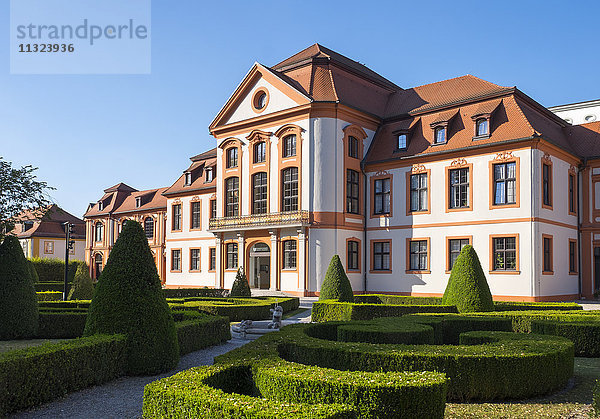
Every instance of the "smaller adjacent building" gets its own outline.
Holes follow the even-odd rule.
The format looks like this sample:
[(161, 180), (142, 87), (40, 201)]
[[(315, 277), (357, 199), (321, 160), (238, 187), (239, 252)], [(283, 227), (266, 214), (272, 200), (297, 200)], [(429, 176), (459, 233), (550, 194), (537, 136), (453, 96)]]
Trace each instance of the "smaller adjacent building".
[(85, 246), (85, 259), (90, 267), (90, 274), (94, 280), (98, 278), (118, 237), (124, 223), (128, 220), (135, 220), (143, 226), (162, 282), (165, 282), (165, 225), (166, 199), (162, 194), (168, 188), (161, 188), (139, 191), (123, 183), (119, 183), (105, 190), (102, 198), (95, 203), (90, 203), (84, 216), (86, 237)]
[(68, 222), (75, 225), (71, 239), (75, 241), (74, 245), (69, 254), (71, 259), (83, 260), (85, 251), (85, 222), (62, 209), (57, 204), (52, 204), (46, 207), (35, 210), (27, 210), (17, 216), (17, 223), (11, 233), (17, 236), (23, 248), (25, 256), (29, 258), (36, 257), (64, 260), (65, 256), (65, 232), (64, 223)]
[(597, 100), (587, 101), (550, 107), (548, 109), (567, 122), (573, 125), (578, 125), (600, 121), (600, 99)]

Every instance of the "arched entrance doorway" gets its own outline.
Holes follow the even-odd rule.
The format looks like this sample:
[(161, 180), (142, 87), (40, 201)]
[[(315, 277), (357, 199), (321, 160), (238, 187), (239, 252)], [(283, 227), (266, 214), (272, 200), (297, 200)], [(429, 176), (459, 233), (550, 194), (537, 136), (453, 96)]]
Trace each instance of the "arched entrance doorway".
[(249, 275), (249, 283), (251, 288), (268, 289), (270, 285), (270, 249), (267, 244), (260, 242), (252, 246), (249, 251), (249, 270), (247, 274)]
[(102, 270), (102, 265), (103, 257), (101, 253), (97, 253), (94, 257), (94, 274), (93, 279), (98, 280)]

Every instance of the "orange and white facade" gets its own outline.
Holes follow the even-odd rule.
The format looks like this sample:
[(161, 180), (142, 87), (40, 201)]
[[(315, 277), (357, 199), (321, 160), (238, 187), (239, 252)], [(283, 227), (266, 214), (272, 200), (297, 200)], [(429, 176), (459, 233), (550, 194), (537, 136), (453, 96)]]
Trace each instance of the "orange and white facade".
[(332, 255), (339, 254), (355, 292), (379, 292), (428, 296), (442, 296), (454, 261), (464, 244), (472, 244), (478, 254), (493, 294), (497, 299), (535, 301), (590, 297), (600, 284), (600, 127), (597, 123), (572, 126), (515, 88), (502, 87), (469, 75), (405, 90), (360, 64), (316, 44), (272, 67), (255, 63), (209, 127), (217, 148), (192, 158), (192, 164), (164, 195), (166, 201), (165, 287), (231, 287), (238, 267), (244, 268), (251, 287), (282, 291), (297, 295), (317, 295)]

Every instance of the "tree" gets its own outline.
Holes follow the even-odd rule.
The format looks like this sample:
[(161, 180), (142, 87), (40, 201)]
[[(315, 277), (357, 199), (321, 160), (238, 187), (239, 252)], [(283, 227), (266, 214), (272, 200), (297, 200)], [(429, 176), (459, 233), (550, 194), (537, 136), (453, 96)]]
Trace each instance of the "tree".
[(24, 166), (18, 169), (12, 167), (12, 163), (7, 161), (0, 157), (0, 240), (9, 232), (13, 230), (15, 222), (13, 217), (26, 210), (33, 210), (44, 207), (50, 203), (46, 191), (55, 189), (48, 186), (46, 182), (37, 181), (34, 172), (38, 169), (30, 165)]
[(491, 293), (477, 254), (472, 245), (465, 245), (461, 251), (453, 266), (449, 280), (444, 294), (442, 300), (443, 304), (455, 305), (460, 313), (467, 312), (494, 311), (494, 306)]
[(93, 296), (94, 290), (93, 282), (89, 274), (89, 268), (85, 262), (79, 262), (70, 291), (68, 296), (68, 300), (91, 300)]
[(251, 292), (246, 276), (244, 272), (243, 267), (239, 267), (237, 272), (236, 277), (232, 286), (230, 294), (230, 297), (251, 297)]
[(96, 334), (127, 334), (126, 373), (132, 375), (153, 375), (170, 370), (177, 366), (179, 358), (178, 341), (173, 317), (164, 295), (151, 251), (148, 245), (148, 241), (140, 224), (131, 220), (126, 222), (111, 252), (106, 265), (99, 278), (92, 301), (89, 307), (84, 336)]
[(321, 287), (319, 298), (319, 300), (334, 299), (343, 302), (352, 302), (354, 301), (352, 288), (349, 280), (345, 272), (342, 264), (338, 255), (334, 255), (331, 260)]
[(6, 236), (0, 247), (0, 340), (6, 340), (33, 337), (37, 334), (39, 316), (37, 296), (26, 259), (19, 241), (15, 236)]

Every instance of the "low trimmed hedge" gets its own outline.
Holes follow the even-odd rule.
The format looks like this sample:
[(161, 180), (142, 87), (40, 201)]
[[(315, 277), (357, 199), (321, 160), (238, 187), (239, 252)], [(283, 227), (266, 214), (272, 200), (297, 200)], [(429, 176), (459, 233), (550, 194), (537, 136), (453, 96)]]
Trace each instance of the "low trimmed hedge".
[(59, 292), (63, 292), (64, 288), (64, 283), (62, 282), (44, 282), (42, 283), (36, 283), (34, 284), (36, 291), (36, 292), (55, 291)]
[(50, 311), (40, 310), (39, 317), (39, 326), (37, 338), (52, 339), (59, 339), (63, 338), (68, 339), (81, 337), (85, 326), (87, 315), (87, 310), (79, 312), (55, 311)]
[(193, 368), (164, 379), (153, 382), (145, 386), (143, 402), (143, 418), (163, 417), (178, 418), (194, 418), (219, 419), (229, 417), (253, 419), (276, 418), (296, 419), (305, 418), (357, 418), (357, 413), (351, 406), (335, 404), (300, 404), (271, 400), (255, 396), (252, 388), (250, 367), (243, 365), (217, 365), (213, 366)]
[(547, 302), (512, 302), (498, 301), (494, 303), (495, 311), (526, 311), (530, 310), (539, 311), (544, 311), (546, 310), (557, 311), (584, 310), (582, 306), (576, 303)]
[(53, 291), (45, 291), (43, 292), (36, 292), (38, 300), (38, 302), (41, 301), (61, 301), (63, 296), (63, 292)]
[[(39, 258), (31, 258), (30, 260), (35, 268), (39, 278), (39, 283), (49, 282), (62, 283), (64, 280), (64, 273), (65, 265), (64, 260), (59, 259)], [(68, 282), (72, 283), (79, 263), (84, 261), (72, 260), (69, 263), (69, 269)]]
[(19, 350), (0, 353), (0, 417), (15, 411), (32, 407), (63, 396), (67, 393), (109, 381), (123, 375), (126, 337), (122, 335), (97, 335), (62, 343), (50, 344)]
[(270, 309), (275, 307), (276, 303), (283, 307), (284, 312), (288, 312), (299, 308), (299, 297), (262, 297), (240, 298), (198, 298), (185, 298), (184, 307), (192, 307), (209, 314), (228, 317), (231, 322), (246, 320), (261, 320), (270, 319), (272, 316)]
[(315, 301), (312, 307), (312, 318), (312, 322), (338, 321), (367, 320), (382, 317), (398, 317), (406, 314), (419, 313), (456, 313), (456, 306), (425, 304), (421, 305), (409, 304), (380, 304), (339, 302), (335, 300)]
[(567, 322), (558, 320), (533, 320), (531, 327), (533, 333), (560, 336), (570, 339), (575, 344), (575, 355), (582, 357), (591, 357), (593, 358), (600, 357), (600, 321), (589, 322), (583, 321), (577, 321)]
[(228, 318), (219, 316), (204, 315), (197, 312), (184, 311), (182, 312), (173, 312), (178, 339), (180, 356), (182, 355), (224, 342), (231, 339), (230, 327)]
[(90, 300), (71, 300), (69, 301), (40, 301), (39, 304), (40, 309), (53, 308), (58, 309), (69, 310), (75, 308), (89, 309), (90, 304)]
[(600, 381), (597, 381), (595, 388), (594, 386), (593, 395), (593, 399), (592, 406), (595, 414), (598, 418), (600, 415)]
[[(488, 343), (476, 345), (401, 345), (342, 342), (337, 341), (337, 328), (348, 323), (335, 322), (307, 325), (302, 324), (287, 326), (278, 333), (272, 333), (233, 351), (215, 358), (216, 363), (239, 362), (260, 359), (284, 360), (340, 370), (381, 371), (435, 371), (444, 372), (450, 380), (448, 395), (452, 400), (485, 400), (509, 398), (526, 398), (547, 393), (563, 387), (573, 374), (574, 356), (573, 344), (568, 339), (556, 336), (529, 335), (498, 331), (486, 331), (476, 332), (487, 338)], [(436, 341), (448, 342), (454, 340), (459, 331), (466, 332), (468, 325), (486, 327), (484, 322), (463, 317), (462, 323), (453, 320), (446, 322), (443, 316), (413, 316), (395, 320), (399, 322), (419, 322), (433, 327)], [(488, 326), (495, 323), (496, 330), (511, 327), (508, 321), (500, 319), (489, 320)]]
[(166, 298), (177, 298), (200, 297), (209, 297), (211, 298), (222, 297), (224, 289), (200, 288), (164, 288), (163, 292)]

